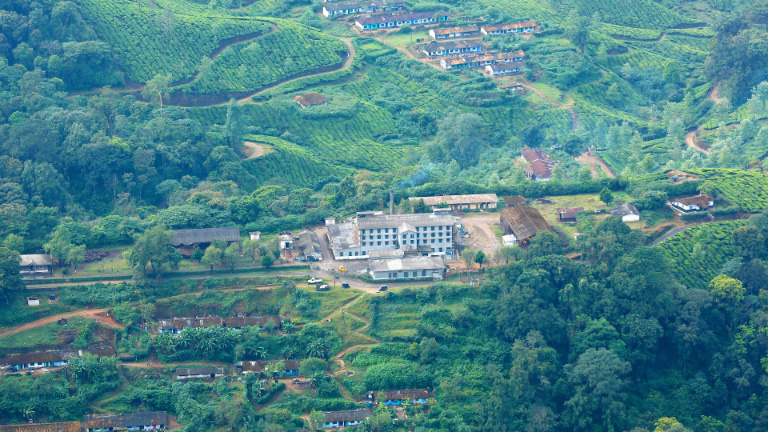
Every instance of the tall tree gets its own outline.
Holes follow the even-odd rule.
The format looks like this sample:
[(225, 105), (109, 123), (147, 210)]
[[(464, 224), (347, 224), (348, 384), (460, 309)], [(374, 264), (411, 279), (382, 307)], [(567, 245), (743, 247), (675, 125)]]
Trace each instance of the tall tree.
[(579, 15), (575, 8), (568, 17), (567, 26), (564, 34), (575, 46), (579, 48), (582, 56), (584, 55), (585, 48), (588, 43), (591, 42), (591, 34), (592, 20), (588, 17)]
[(223, 252), (222, 250), (211, 244), (205, 251), (204, 255), (200, 262), (205, 265), (209, 265), (212, 273), (214, 266), (221, 265), (222, 262)]
[(173, 236), (173, 232), (166, 230), (162, 225), (157, 225), (144, 232), (142, 235), (136, 235), (134, 246), (128, 254), (128, 261), (134, 269), (138, 276), (144, 278), (147, 265), (151, 267), (156, 280), (160, 283), (162, 272), (176, 270), (182, 258), (181, 253), (174, 248), (171, 243)]
[(169, 88), (172, 81), (172, 75), (170, 74), (165, 75), (157, 74), (156, 76), (147, 82), (141, 92), (142, 96), (153, 102), (158, 101), (161, 109), (163, 107), (163, 97), (167, 98), (169, 95)]
[(21, 279), (20, 273), (21, 269), (19, 252), (0, 246), (0, 296), (5, 299), (7, 305), (9, 301), (11, 292), (24, 289), (24, 285)]

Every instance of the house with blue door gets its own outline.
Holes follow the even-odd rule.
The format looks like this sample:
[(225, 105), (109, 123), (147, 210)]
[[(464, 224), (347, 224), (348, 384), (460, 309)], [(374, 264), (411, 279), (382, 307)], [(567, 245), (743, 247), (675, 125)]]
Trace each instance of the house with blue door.
[(368, 1), (340, 2), (326, 3), (323, 7), (322, 12), (324, 16), (329, 17), (354, 14), (360, 14), (380, 12), (400, 11), (405, 9), (403, 1), (399, 0), (372, 0)]
[(427, 11), (423, 12), (415, 12), (388, 14), (372, 15), (358, 18), (355, 23), (356, 27), (362, 30), (372, 30), (393, 28), (398, 28), (404, 24), (413, 26), (431, 24), (447, 21), (450, 19), (448, 13), (441, 11)]
[(86, 353), (98, 356), (115, 356), (116, 353), (113, 347), (102, 347), (80, 350), (60, 351), (52, 351), (34, 352), (22, 354), (10, 354), (0, 359), (0, 366), (16, 368), (17, 370), (46, 368), (63, 366), (67, 365), (72, 357), (81, 357)]
[(454, 38), (467, 37), (474, 36), (479, 34), (479, 26), (475, 24), (471, 24), (473, 25), (454, 27), (434, 28), (429, 31), (429, 36), (436, 40)]
[(501, 53), (488, 52), (476, 54), (475, 53), (461, 54), (440, 60), (440, 64), (443, 69), (448, 70), (470, 68), (483, 67), (499, 63), (522, 63), (525, 59), (525, 54), (521, 49), (520, 51)]
[(539, 29), (539, 24), (534, 20), (529, 20), (520, 22), (499, 24), (481, 26), (480, 31), (482, 35), (496, 35), (512, 33), (528, 33), (540, 30)]
[(323, 428), (344, 428), (356, 426), (367, 419), (372, 415), (372, 411), (367, 408), (360, 408), (360, 409), (337, 411), (331, 411), (323, 412), (324, 418)]
[(479, 40), (460, 40), (458, 41), (434, 41), (424, 45), (421, 49), (424, 54), (428, 56), (441, 56), (464, 53), (480, 52), (484, 49)]
[(514, 62), (501, 62), (484, 67), (487, 73), (492, 76), (503, 76), (505, 75), (521, 73), (524, 63)]
[(395, 390), (373, 391), (368, 392), (366, 396), (366, 403), (372, 403), (374, 404), (383, 399), (385, 405), (399, 406), (407, 401), (414, 404), (427, 404), (430, 397), (430, 392), (426, 389), (404, 389), (402, 390)]

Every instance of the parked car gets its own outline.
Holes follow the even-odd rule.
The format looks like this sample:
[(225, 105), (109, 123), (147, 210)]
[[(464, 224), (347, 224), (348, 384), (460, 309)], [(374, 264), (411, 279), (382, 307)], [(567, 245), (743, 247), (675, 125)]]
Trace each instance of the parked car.
[(308, 280), (309, 285), (310, 284), (316, 284), (321, 283), (324, 281), (320, 278), (317, 278), (313, 277)]
[(9, 372), (18, 372), (18, 369), (14, 366), (9, 366), (5, 369)]
[(342, 288), (350, 288), (350, 284), (346, 282), (343, 282), (341, 285)]
[(315, 287), (316, 291), (329, 291), (330, 288), (329, 287), (327, 284), (323, 284), (324, 285), (317, 286), (316, 289)]
[(380, 286), (379, 290), (382, 291), (386, 291), (388, 290), (388, 286), (387, 285), (384, 285)]

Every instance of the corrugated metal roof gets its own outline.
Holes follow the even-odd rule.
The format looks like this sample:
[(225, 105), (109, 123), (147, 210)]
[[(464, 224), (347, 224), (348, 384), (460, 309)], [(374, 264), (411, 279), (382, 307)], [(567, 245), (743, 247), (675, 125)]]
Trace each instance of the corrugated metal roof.
[(240, 242), (240, 233), (238, 227), (225, 227), (223, 228), (189, 229), (177, 230), (173, 231), (173, 237), (172, 244), (177, 245), (186, 244), (209, 243), (215, 240), (221, 240), (227, 242)]
[(524, 28), (537, 27), (538, 25), (535, 20), (528, 20), (528, 21), (490, 25), (483, 25), (482, 29), (488, 32), (503, 30), (511, 30)]
[(20, 255), (21, 261), (21, 266), (27, 266), (36, 265), (41, 266), (48, 265), (52, 265), (52, 257), (47, 254), (26, 254)]
[(384, 215), (367, 216), (356, 220), (359, 229), (397, 228), (404, 223), (409, 223), (415, 227), (432, 226), (448, 226), (453, 225), (454, 221), (453, 217), (449, 215), (436, 215), (431, 213), (425, 214), (420, 214)]
[(117, 430), (124, 430), (129, 428), (133, 428), (141, 426), (160, 425), (167, 425), (167, 414), (164, 410), (163, 412), (144, 412), (129, 414), (95, 415), (87, 415), (83, 425), (86, 429), (100, 429), (113, 428)]
[(511, 231), (518, 239), (522, 240), (527, 239), (542, 231), (554, 232), (538, 210), (530, 206), (517, 204), (519, 205), (502, 210), (500, 217), (502, 226)]
[(391, 271), (429, 270), (437, 270), (445, 268), (445, 264), (441, 257), (407, 257), (409, 258), (381, 259), (371, 259), (369, 262), (369, 266), (372, 272)]
[(338, 422), (342, 421), (346, 422), (355, 421), (363, 421), (367, 419), (372, 415), (372, 411), (367, 408), (359, 408), (361, 409), (350, 410), (336, 411), (332, 411), (324, 412), (325, 420), (327, 422)]
[(401, 22), (422, 19), (433, 18), (439, 14), (446, 16), (449, 16), (445, 11), (436, 11), (413, 12), (388, 15), (378, 15), (363, 17), (356, 20), (360, 25), (379, 24), (385, 24), (391, 22)]
[(461, 33), (465, 33), (478, 32), (480, 27), (474, 24), (473, 25), (445, 28), (437, 28), (432, 30), (436, 35), (440, 35)]
[(490, 193), (492, 194), (478, 194), (456, 195), (431, 196), (429, 197), (410, 197), (409, 200), (416, 202), (420, 200), (424, 200), (424, 203), (429, 206), (434, 206), (442, 204), (454, 205), (467, 204), (492, 203), (498, 203), (498, 195)]

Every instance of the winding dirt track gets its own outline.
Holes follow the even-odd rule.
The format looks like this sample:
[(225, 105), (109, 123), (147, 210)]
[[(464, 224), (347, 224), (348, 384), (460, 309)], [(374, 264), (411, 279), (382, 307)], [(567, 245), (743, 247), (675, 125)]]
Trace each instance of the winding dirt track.
[[(291, 79), (270, 85), (237, 100), (237, 103), (241, 104), (246, 103), (255, 103), (252, 99), (253, 97), (280, 86), (305, 78), (333, 73), (350, 68), (356, 54), (356, 51), (351, 41), (351, 38), (338, 38), (344, 42), (348, 49), (348, 56), (340, 68), (332, 71), (318, 73), (301, 76)], [(229, 102), (223, 102), (225, 103), (213, 104), (216, 105), (225, 105)]]
[(6, 337), (31, 329), (37, 328), (57, 321), (63, 318), (67, 319), (73, 317), (82, 317), (91, 318), (107, 326), (118, 329), (124, 329), (124, 326), (116, 322), (112, 318), (107, 315), (108, 309), (104, 308), (102, 309), (90, 309), (61, 314), (48, 317), (22, 325), (13, 329), (0, 334), (0, 338)]
[(583, 165), (590, 167), (595, 174), (599, 175), (597, 168), (598, 165), (608, 177), (614, 178), (616, 176), (613, 172), (603, 160), (597, 156), (589, 155), (589, 152), (584, 152), (579, 156), (575, 158), (576, 161)]

